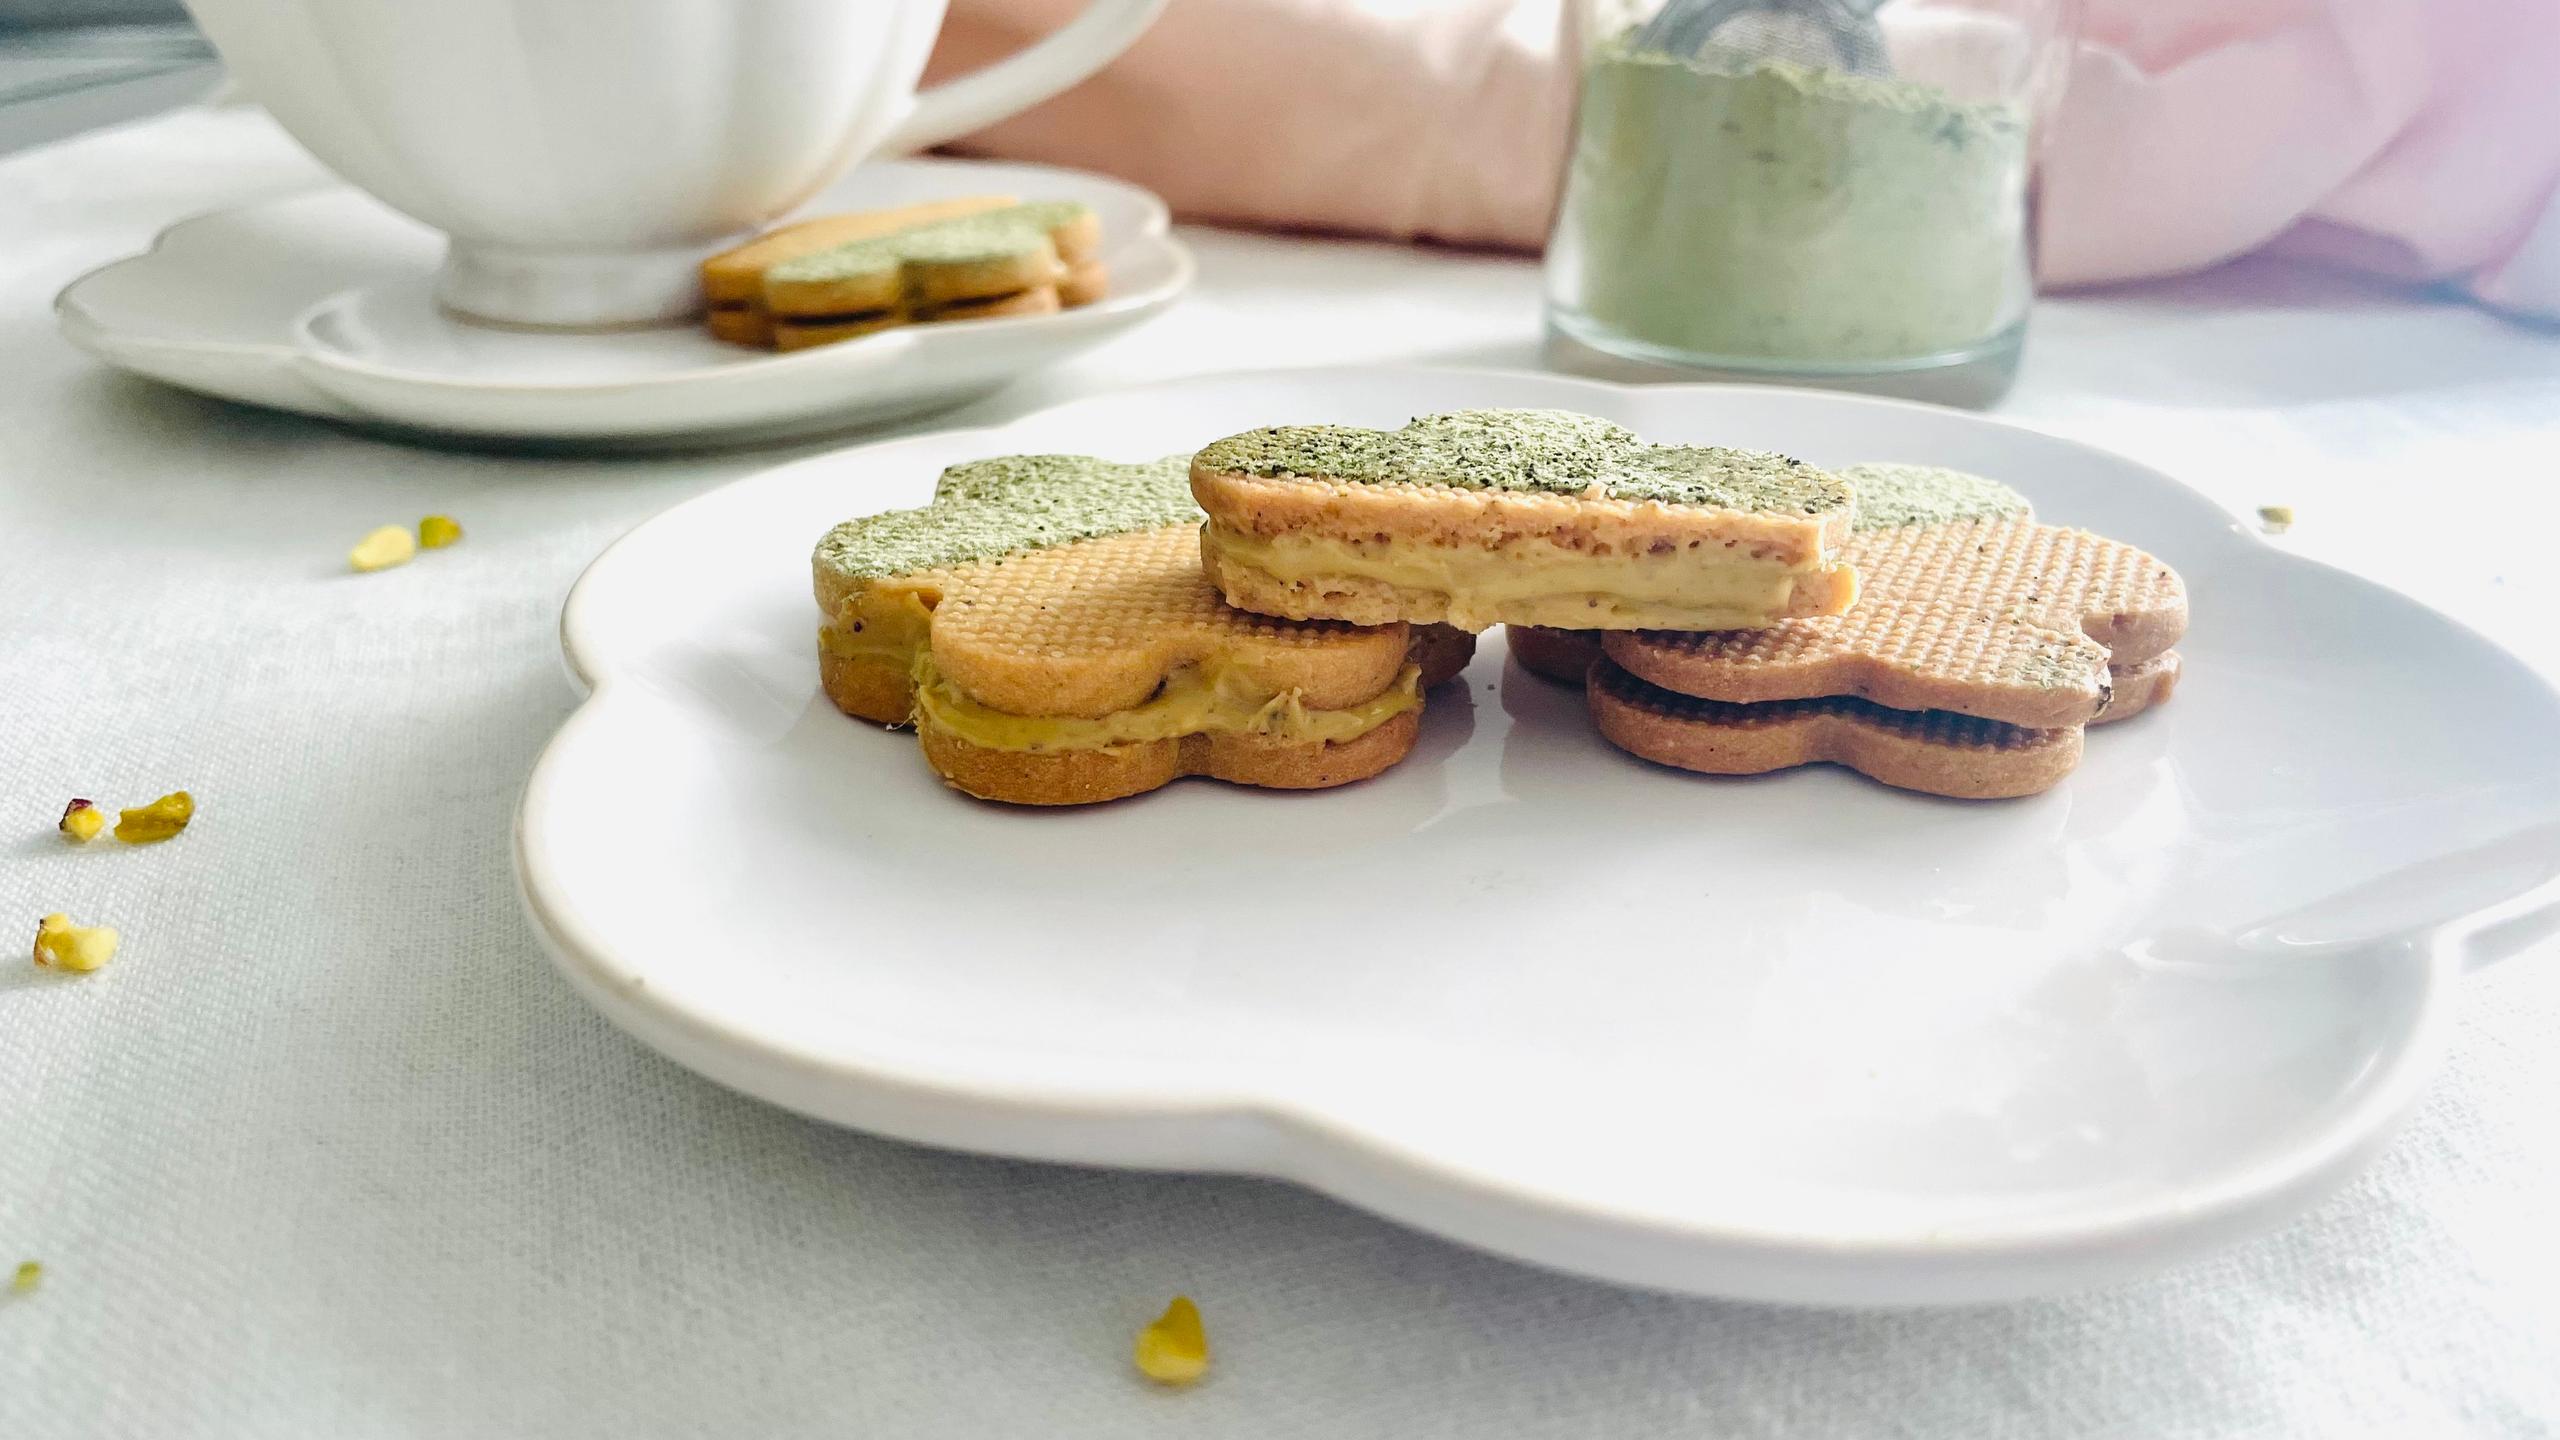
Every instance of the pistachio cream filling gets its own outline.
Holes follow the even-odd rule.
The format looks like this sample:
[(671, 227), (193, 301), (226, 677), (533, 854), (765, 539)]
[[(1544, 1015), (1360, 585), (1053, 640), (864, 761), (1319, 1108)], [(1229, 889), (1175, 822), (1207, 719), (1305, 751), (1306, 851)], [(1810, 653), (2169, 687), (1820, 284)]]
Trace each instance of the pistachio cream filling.
[(1099, 717), (1034, 717), (995, 710), (961, 693), (934, 665), (930, 650), (919, 650), (914, 661), (917, 722), (982, 748), (1019, 752), (1083, 751), (1209, 734), (1253, 734), (1286, 741), (1339, 743), (1353, 740), (1419, 705), (1419, 669), (1407, 664), (1387, 689), (1364, 703), (1339, 709), (1308, 709), (1297, 690), (1273, 693), (1232, 665), (1189, 666), (1176, 670), (1154, 696), (1140, 705)]
[(1349, 541), (1300, 533), (1254, 537), (1211, 522), (1205, 546), (1217, 556), (1287, 584), (1355, 580), (1441, 596), (1447, 603), (1447, 623), (1472, 630), (1500, 623), (1578, 628), (1739, 629), (1764, 627), (1793, 613), (1800, 584), (1854, 585), (1829, 564), (1796, 565), (1734, 552), (1600, 555), (1567, 550), (1542, 540), (1523, 540), (1497, 550), (1437, 546), (1405, 541)]

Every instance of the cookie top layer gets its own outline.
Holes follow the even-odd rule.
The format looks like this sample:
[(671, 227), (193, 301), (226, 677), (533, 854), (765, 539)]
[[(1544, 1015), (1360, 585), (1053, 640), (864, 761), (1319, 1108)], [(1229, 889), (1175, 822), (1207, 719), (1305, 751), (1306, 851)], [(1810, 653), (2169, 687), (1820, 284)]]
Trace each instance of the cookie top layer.
[(928, 223), (856, 241), (774, 264), (766, 273), (769, 282), (829, 282), (892, 271), (910, 263), (961, 264), (1002, 259), (1044, 246), (1053, 231), (1089, 216), (1090, 209), (1078, 201), (1031, 202)]
[(1595, 497), (1722, 510), (1820, 516), (1849, 510), (1852, 487), (1838, 476), (1776, 453), (1723, 448), (1654, 445), (1610, 421), (1566, 410), (1464, 410), (1421, 417), (1396, 432), (1341, 426), (1275, 426), (1230, 437), (1204, 448), (1194, 460), (1199, 469), (1264, 478), (1310, 477), (1370, 484), (1439, 486), (1470, 490)]
[(1189, 489), (1187, 455), (1125, 465), (1085, 456), (1052, 454), (1003, 457), (951, 466), (942, 473), (931, 505), (854, 519), (835, 526), (819, 542), (814, 557), (817, 567), (847, 581), (871, 580), (989, 559), (1112, 535), (1194, 523), (1202, 518)]
[(1983, 519), (2022, 518), (2032, 513), (2026, 497), (1996, 481), (1953, 469), (1905, 464), (1867, 463), (1843, 468), (1839, 473), (1851, 483), (1857, 498), (1852, 530), (1859, 532)]

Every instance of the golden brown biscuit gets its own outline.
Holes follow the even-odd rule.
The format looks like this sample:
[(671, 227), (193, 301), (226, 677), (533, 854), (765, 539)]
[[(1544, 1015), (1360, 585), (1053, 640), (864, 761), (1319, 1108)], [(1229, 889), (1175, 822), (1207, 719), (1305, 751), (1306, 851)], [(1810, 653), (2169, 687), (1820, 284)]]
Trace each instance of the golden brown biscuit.
[(776, 228), (747, 243), (704, 260), (700, 266), (709, 329), (718, 338), (741, 345), (768, 346), (774, 343), (772, 317), (764, 307), (763, 280), (771, 266), (805, 255), (924, 224), (1018, 204), (1010, 196), (979, 196), (921, 203), (882, 210), (816, 217)]
[(1135, 794), (1191, 773), (1273, 788), (1317, 788), (1367, 777), (1400, 759), (1412, 747), (1424, 683), (1415, 637), (1405, 628), (1276, 621), (1227, 608), (1201, 578), (1183, 459), (1125, 466), (1074, 456), (1019, 456), (946, 470), (932, 506), (849, 522), (830, 531), (813, 556), (823, 688), (842, 710), (877, 722), (917, 724), (926, 760), (952, 785), (984, 798), (1027, 804), (1077, 804)]
[(761, 293), (765, 308), (780, 321), (818, 323), (887, 312), (916, 313), (960, 301), (983, 300), (1069, 283), (1073, 266), (1092, 261), (1099, 244), (1099, 222), (1090, 209), (1076, 202), (1036, 202), (977, 212), (884, 233), (778, 262), (765, 269)]
[(793, 351), (850, 339), (907, 324), (1056, 313), (1062, 308), (1058, 290), (1041, 286), (1033, 290), (979, 300), (953, 302), (925, 310), (894, 312), (833, 322), (801, 321), (777, 317), (771, 324), (773, 343), (778, 350)]

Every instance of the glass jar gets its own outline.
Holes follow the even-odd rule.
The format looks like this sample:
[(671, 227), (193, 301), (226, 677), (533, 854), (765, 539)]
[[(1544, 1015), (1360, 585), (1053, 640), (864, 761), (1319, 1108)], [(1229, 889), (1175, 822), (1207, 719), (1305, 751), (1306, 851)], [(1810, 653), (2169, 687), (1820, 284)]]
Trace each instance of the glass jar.
[(1988, 403), (2013, 376), (2032, 293), (2031, 165), (2037, 125), (2058, 95), (2077, 28), (2078, 0), (1796, 0), (1759, 0), (1729, 21), (1730, 0), (1569, 0), (1564, 44), (1579, 76), (1575, 129), (1546, 263), (1550, 352), (1570, 367), (1656, 379), (1721, 373)]

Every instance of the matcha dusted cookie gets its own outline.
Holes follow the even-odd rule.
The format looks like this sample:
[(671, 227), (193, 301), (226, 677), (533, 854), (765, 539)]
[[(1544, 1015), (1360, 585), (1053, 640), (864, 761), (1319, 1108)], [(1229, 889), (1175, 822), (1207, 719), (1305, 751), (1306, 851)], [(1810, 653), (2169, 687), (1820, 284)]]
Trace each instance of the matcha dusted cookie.
[(827, 532), (813, 555), (822, 687), (848, 715), (917, 729), (928, 764), (952, 786), (982, 798), (1043, 806), (1108, 800), (1156, 788), (1185, 773), (1274, 788), (1321, 788), (1370, 777), (1404, 757), (1414, 743), (1424, 689), (1464, 665), (1466, 648), (1427, 628), (1284, 622), (1227, 608), (1201, 577), (1185, 458), (1126, 465), (1079, 456), (1040, 455), (986, 460), (947, 469), (929, 506), (851, 520)]
[(965, 200), (939, 218), (859, 235), (822, 248), (794, 250), (761, 267), (758, 309), (769, 317), (773, 344), (788, 350), (845, 339), (906, 323), (1050, 312), (1100, 299), (1108, 283), (1098, 256), (1102, 237), (1096, 214), (1082, 203), (1060, 201), (984, 206)]
[(743, 245), (707, 258), (699, 267), (709, 329), (715, 337), (741, 345), (772, 347), (777, 343), (774, 317), (767, 307), (764, 288), (767, 272), (788, 261), (930, 223), (1017, 205), (1010, 196), (981, 196), (926, 202), (891, 209), (822, 216), (780, 226)]
[[(2049, 788), (2077, 765), (2084, 725), (2125, 718), (2167, 698), (2180, 673), (2174, 646), (2187, 625), (2186, 593), (2175, 571), (2140, 549), (2079, 530), (2036, 523), (2023, 497), (1995, 482), (1943, 468), (1866, 464), (1841, 471), (1857, 490), (1858, 526), (1844, 551), (1862, 575), (1866, 593), (1847, 616), (1787, 620), (1750, 631), (1614, 633), (1582, 651), (1592, 712), (1603, 734), (1629, 752), (1680, 768), (1737, 775), (1830, 760), (1900, 787), (1971, 799), (2023, 795)], [(1572, 637), (1539, 634), (1522, 650), (1524, 663), (1551, 675), (1570, 670)]]
[(1604, 419), (1562, 411), (1477, 410), (1422, 417), (1398, 431), (1304, 425), (1252, 431), (1213, 443), (1192, 458), (1191, 489), (1209, 518), (1200, 542), (1205, 569), (1231, 604), (1268, 615), (1366, 623), (1441, 622), (1474, 632), (1500, 622), (1577, 629), (1722, 628), (1764, 625), (1786, 617), (1840, 614), (1856, 598), (1857, 578), (1836, 552), (1850, 530), (1851, 487), (1839, 477), (1783, 455), (1734, 449), (1655, 445)]

